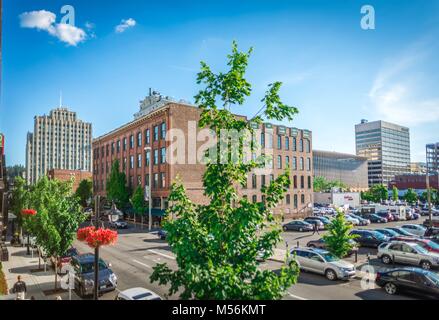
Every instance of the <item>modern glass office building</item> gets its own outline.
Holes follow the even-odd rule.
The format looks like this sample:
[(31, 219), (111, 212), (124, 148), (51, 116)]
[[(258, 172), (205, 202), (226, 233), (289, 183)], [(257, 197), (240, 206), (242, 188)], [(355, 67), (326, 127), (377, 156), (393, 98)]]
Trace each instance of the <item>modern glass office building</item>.
[(355, 126), (356, 146), (356, 155), (368, 157), (368, 174), (369, 186), (377, 184), (383, 184), (387, 185), (393, 179), (395, 175), (401, 175), (409, 172), (410, 164), (410, 135), (409, 128), (383, 121), (368, 122), (367, 120), (363, 120)]
[(341, 181), (351, 189), (351, 191), (363, 191), (368, 189), (368, 158), (349, 154), (327, 151), (313, 150), (313, 161), (314, 177), (323, 177), (327, 180), (332, 181)]
[(434, 143), (436, 144), (430, 144), (426, 145), (426, 157), (427, 165), (429, 173), (439, 173), (439, 143)]

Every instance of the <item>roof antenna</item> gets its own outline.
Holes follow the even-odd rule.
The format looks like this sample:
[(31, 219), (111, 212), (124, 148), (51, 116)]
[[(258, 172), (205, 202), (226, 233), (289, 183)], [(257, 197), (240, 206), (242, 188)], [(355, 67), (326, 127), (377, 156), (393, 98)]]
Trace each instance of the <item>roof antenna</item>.
[(60, 91), (59, 106), (61, 109), (62, 107), (62, 91)]

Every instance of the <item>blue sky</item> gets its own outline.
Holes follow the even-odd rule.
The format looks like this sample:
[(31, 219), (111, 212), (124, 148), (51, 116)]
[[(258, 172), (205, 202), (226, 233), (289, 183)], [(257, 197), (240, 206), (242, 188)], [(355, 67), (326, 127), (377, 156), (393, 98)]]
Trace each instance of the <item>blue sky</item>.
[[(412, 161), (424, 161), (424, 144), (439, 141), (439, 61), (439, 1), (428, 0), (334, 1), (319, 0), (287, 1), (283, 0), (199, 1), (143, 1), (137, 0), (113, 1), (3, 0), (2, 86), (0, 128), (6, 137), (7, 160), (9, 164), (24, 164), (26, 133), (33, 130), (33, 116), (47, 113), (59, 105), (59, 91), (63, 92), (63, 104), (76, 112), (81, 120), (92, 122), (95, 137), (131, 120), (150, 86), (166, 95), (191, 101), (199, 88), (195, 82), (200, 60), (204, 60), (216, 71), (225, 69), (225, 56), (230, 50), (232, 40), (237, 40), (241, 49), (254, 48), (248, 71), (248, 79), (253, 85), (253, 93), (244, 106), (232, 110), (251, 117), (260, 107), (260, 100), (268, 84), (276, 80), (284, 81), (281, 94), (285, 103), (299, 107), (300, 113), (290, 125), (313, 130), (314, 149), (355, 153), (354, 125), (364, 118), (371, 121), (381, 119), (409, 126), (411, 130)], [(376, 30), (364, 30), (360, 28), (361, 7), (366, 4), (374, 5), (376, 17)], [(75, 7), (75, 28), (64, 30), (60, 24), (62, 16), (60, 10), (65, 3)], [(35, 22), (30, 12), (42, 10), (49, 23), (39, 29), (29, 27)]]

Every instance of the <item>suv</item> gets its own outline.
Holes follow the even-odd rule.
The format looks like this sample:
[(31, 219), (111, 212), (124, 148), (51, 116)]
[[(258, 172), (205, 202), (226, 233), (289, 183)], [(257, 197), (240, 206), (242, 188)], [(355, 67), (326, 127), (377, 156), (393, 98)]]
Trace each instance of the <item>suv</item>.
[(378, 232), (371, 230), (357, 229), (359, 230), (353, 230), (349, 233), (352, 235), (357, 235), (357, 236), (354, 240), (362, 246), (367, 247), (377, 247), (381, 244), (387, 241), (388, 241), (388, 237)]
[(385, 264), (389, 264), (393, 262), (398, 263), (420, 266), (424, 269), (428, 270), (432, 267), (436, 267), (439, 266), (439, 254), (429, 252), (417, 244), (416, 243), (412, 243), (400, 241), (393, 241), (391, 242), (382, 244), (378, 247), (378, 251), (377, 256)]
[[(93, 294), (94, 284), (94, 254), (88, 253), (72, 257), (71, 264), (73, 266), (75, 273), (75, 288), (81, 297)], [(109, 267), (112, 265), (108, 265), (101, 259), (99, 259), (99, 285), (98, 289), (100, 293), (111, 291), (115, 290), (117, 286), (117, 277)]]
[(295, 248), (291, 250), (292, 257), (289, 259), (295, 259), (297, 262), (300, 269), (325, 275), (327, 279), (332, 281), (338, 279), (343, 279), (347, 280), (355, 276), (356, 273), (354, 265), (338, 258), (329, 253), (328, 251), (320, 249), (300, 248)]

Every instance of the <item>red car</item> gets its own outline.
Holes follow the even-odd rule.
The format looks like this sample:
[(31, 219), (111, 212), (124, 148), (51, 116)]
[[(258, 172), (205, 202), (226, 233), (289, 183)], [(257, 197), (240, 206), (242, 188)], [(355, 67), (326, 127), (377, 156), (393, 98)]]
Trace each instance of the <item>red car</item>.
[(439, 244), (438, 244), (431, 240), (427, 239), (414, 238), (402, 237), (392, 237), (391, 240), (409, 242), (418, 244), (420, 246), (426, 250), (430, 252), (439, 253)]
[(375, 213), (379, 216), (383, 218), (386, 218), (388, 222), (394, 221), (395, 219), (395, 218), (392, 214), (387, 211), (378, 211), (380, 212)]

